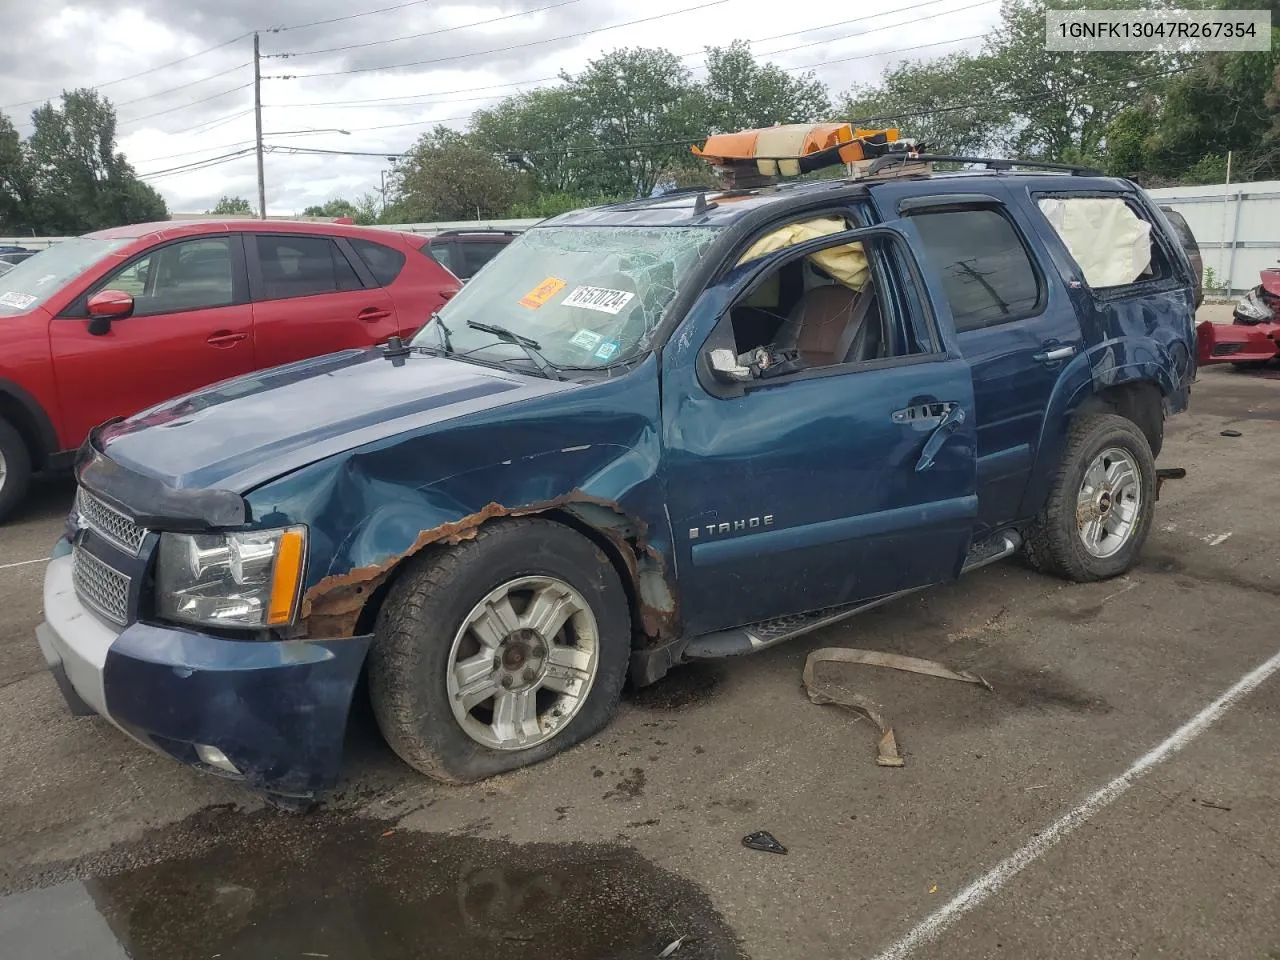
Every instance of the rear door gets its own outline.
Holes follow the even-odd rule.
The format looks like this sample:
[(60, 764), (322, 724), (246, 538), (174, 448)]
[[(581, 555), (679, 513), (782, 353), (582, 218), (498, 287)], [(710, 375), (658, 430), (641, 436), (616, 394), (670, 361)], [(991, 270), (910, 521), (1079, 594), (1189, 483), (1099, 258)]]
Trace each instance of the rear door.
[(1059, 277), (1039, 266), (1052, 261), (1022, 209), (1008, 202), (1002, 186), (984, 179), (980, 193), (946, 192), (894, 184), (878, 187), (873, 195), (887, 217), (893, 210), (912, 219), (921, 237), (920, 251), (927, 270), (940, 277), (953, 319), (959, 347), (972, 372), (977, 416), (977, 471), (981, 526), (986, 529), (1020, 519), (1021, 505), (1035, 463), (1049, 402), (1063, 370), (1083, 349), (1083, 335), (1075, 308)]
[[(95, 284), (54, 319), (50, 327), (51, 348), (67, 436), (78, 443), (92, 427), (112, 417), (125, 416), (172, 397), (255, 369), (252, 311), (248, 303), (248, 284), (240, 235), (223, 233), (168, 242), (140, 253)], [(103, 289), (120, 289), (134, 296), (134, 311), (130, 317), (113, 321), (105, 334), (90, 334), (85, 303), (90, 295)]]
[(399, 331), (395, 304), (389, 293), (375, 282), (368, 268), (344, 239), (309, 233), (259, 233), (246, 236), (258, 366), (268, 367), (351, 348), (371, 346), (382, 342)]

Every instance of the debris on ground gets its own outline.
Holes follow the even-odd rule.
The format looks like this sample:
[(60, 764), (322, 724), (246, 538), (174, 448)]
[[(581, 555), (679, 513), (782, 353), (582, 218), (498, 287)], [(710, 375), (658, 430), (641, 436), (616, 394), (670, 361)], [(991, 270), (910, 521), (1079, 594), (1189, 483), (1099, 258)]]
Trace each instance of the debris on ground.
[(1159, 501), (1162, 486), (1165, 481), (1185, 479), (1187, 472), (1185, 468), (1168, 467), (1170, 468), (1159, 468), (1156, 472), (1156, 500)]
[(679, 950), (685, 938), (682, 936), (669, 944), (664, 948), (662, 952), (658, 954), (658, 960), (663, 960), (671, 956)]
[(769, 831), (758, 831), (744, 837), (742, 841), (743, 845), (751, 849), (780, 854), (786, 854), (787, 850)]
[(1233, 429), (1225, 429), (1220, 432), (1220, 436), (1235, 438), (1241, 437), (1244, 435), (1240, 431)]
[(957, 671), (935, 661), (884, 652), (849, 648), (821, 648), (811, 652), (805, 661), (802, 682), (809, 699), (816, 704), (831, 704), (853, 710), (867, 717), (879, 729), (881, 736), (877, 746), (877, 765), (899, 767), (904, 766), (904, 761), (898, 749), (893, 729), (881, 713), (879, 705), (858, 693), (835, 696), (816, 689), (815, 678), (817, 665), (824, 662), (858, 664), (883, 667), (980, 685), (990, 691), (992, 687), (985, 679), (968, 671)]

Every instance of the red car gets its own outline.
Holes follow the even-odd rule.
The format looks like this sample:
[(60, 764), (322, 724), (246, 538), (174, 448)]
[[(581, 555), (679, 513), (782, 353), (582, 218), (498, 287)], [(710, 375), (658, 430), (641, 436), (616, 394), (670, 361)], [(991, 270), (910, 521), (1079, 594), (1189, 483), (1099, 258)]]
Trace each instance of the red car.
[(1249, 291), (1238, 303), (1233, 313), (1233, 323), (1229, 325), (1204, 322), (1197, 329), (1198, 358), (1201, 365), (1229, 362), (1238, 367), (1257, 367), (1280, 358), (1280, 269), (1271, 268), (1260, 271), (1261, 283)]
[(252, 221), (167, 222), (126, 226), (63, 241), (17, 265), (0, 278), (0, 523), (20, 503), (33, 472), (66, 465), (91, 428), (113, 417), (126, 416), (171, 397), (241, 374), (344, 349), (371, 346), (396, 334), (408, 340), (460, 287), (459, 281), (422, 249), (427, 238), (399, 232), (332, 224)]

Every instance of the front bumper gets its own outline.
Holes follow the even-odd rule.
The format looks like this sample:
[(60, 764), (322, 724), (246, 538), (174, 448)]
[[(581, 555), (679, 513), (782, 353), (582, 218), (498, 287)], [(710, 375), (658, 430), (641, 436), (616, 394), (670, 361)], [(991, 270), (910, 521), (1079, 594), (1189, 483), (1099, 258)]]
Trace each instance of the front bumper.
[[(44, 583), (44, 622), (37, 629), (37, 641), (73, 713), (97, 712), (139, 742), (189, 765), (241, 780), (253, 788), (287, 796), (313, 797), (337, 783), (350, 702), (371, 640), (368, 636), (337, 640), (272, 642), (234, 641), (184, 629), (137, 622), (119, 631), (101, 621), (77, 597), (72, 584), (72, 556), (60, 556), (49, 562)], [(197, 744), (217, 748), (236, 769), (235, 774), (209, 766), (197, 755)]]

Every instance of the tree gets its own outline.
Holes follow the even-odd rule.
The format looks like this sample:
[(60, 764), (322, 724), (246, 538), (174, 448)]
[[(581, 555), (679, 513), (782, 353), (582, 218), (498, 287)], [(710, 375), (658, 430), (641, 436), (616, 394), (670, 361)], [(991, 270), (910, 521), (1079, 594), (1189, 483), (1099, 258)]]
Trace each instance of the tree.
[(33, 130), (24, 151), (31, 184), (33, 221), (45, 232), (71, 234), (130, 223), (167, 219), (167, 209), (158, 192), (139, 180), (122, 153), (116, 151), (116, 118), (110, 102), (90, 88), (63, 93), (60, 108), (47, 103), (32, 112)]
[(467, 220), (505, 217), (518, 194), (519, 174), (491, 151), (479, 145), (476, 139), (438, 125), (431, 131), (422, 135), (407, 157), (397, 163), (392, 180), (394, 195), (400, 214), (414, 221), (437, 220)]
[(327, 201), (322, 205), (315, 205), (306, 207), (303, 212), (303, 216), (331, 219), (350, 217), (354, 220), (357, 212), (355, 207), (351, 202), (341, 198), (334, 198)]
[(0, 114), (0, 231), (7, 235), (18, 233), (25, 233), (34, 227), (31, 208), (32, 202), (29, 174), (21, 140), (14, 126), (7, 116)]
[(708, 128), (702, 133), (725, 132), (782, 124), (812, 122), (830, 119), (831, 105), (825, 86), (810, 72), (796, 78), (774, 64), (761, 64), (756, 61), (746, 41), (736, 40), (727, 47), (710, 47), (706, 49), (707, 77), (702, 86), (706, 102)]
[(239, 196), (231, 197), (223, 195), (211, 210), (206, 210), (207, 214), (222, 216), (254, 216), (255, 212), (249, 201)]
[(997, 151), (1010, 120), (1010, 109), (992, 102), (992, 65), (987, 58), (955, 54), (931, 61), (906, 61), (886, 70), (878, 84), (855, 87), (846, 92), (839, 117), (866, 127), (898, 126), (904, 136), (921, 141), (934, 151), (961, 154), (980, 154)]
[[(1056, 52), (1045, 50), (1046, 0), (1003, 0), (1000, 23), (987, 38), (982, 56), (987, 63), (990, 85), (986, 98), (1003, 102), (1015, 118), (1003, 137), (1008, 154), (1017, 157), (1098, 163), (1104, 151), (1108, 126), (1120, 113), (1162, 85), (1162, 74), (1170, 68), (1170, 57), (1160, 53)], [(1111, 0), (1093, 0), (1089, 5), (1100, 6)]]

